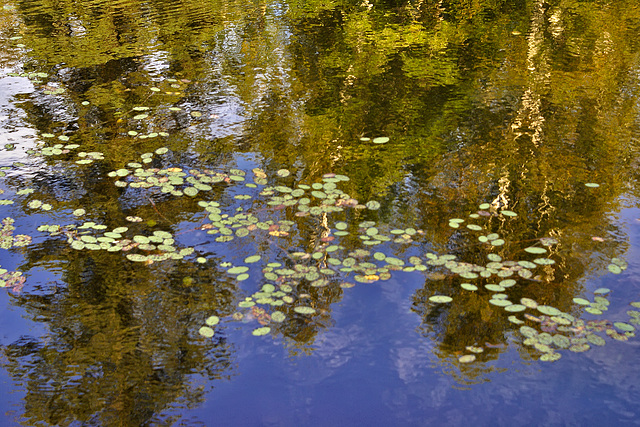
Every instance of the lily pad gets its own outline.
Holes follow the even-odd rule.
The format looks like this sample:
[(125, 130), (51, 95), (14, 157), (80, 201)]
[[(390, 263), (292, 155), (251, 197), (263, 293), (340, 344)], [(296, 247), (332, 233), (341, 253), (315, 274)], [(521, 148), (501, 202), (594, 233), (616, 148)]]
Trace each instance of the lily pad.
[(279, 311), (274, 311), (271, 315), (271, 320), (274, 322), (280, 323), (284, 321), (286, 319), (286, 315), (283, 313)]
[(316, 313), (316, 309), (306, 306), (298, 306), (294, 308), (295, 313), (304, 314), (310, 315)]
[(244, 273), (248, 271), (249, 269), (248, 267), (244, 266), (237, 266), (229, 269), (226, 271), (230, 274), (234, 274), (233, 275)]
[(544, 248), (538, 247), (528, 247), (523, 250), (525, 251), (532, 254), (543, 254), (547, 252), (548, 251)]
[(213, 326), (218, 324), (220, 320), (221, 319), (217, 316), (210, 316), (210, 317), (206, 319), (205, 323), (210, 326)]
[(448, 296), (438, 295), (434, 295), (436, 296), (431, 296), (429, 299), (429, 301), (436, 303), (448, 303), (452, 301), (452, 298)]
[(616, 274), (621, 274), (622, 270), (618, 265), (614, 264), (609, 264), (607, 267), (607, 268), (611, 273)]
[(615, 322), (614, 325), (617, 328), (622, 331), (627, 332), (631, 332), (635, 331), (635, 328), (631, 325), (627, 323), (623, 322)]
[(214, 331), (213, 329), (207, 326), (202, 326), (199, 330), (199, 334), (207, 338), (213, 337), (215, 332)]
[(470, 363), (476, 360), (476, 356), (474, 355), (463, 355), (458, 358), (458, 361), (461, 363)]
[(267, 334), (271, 331), (271, 328), (269, 327), (263, 327), (255, 329), (252, 331), (252, 335), (257, 336), (263, 336)]
[(380, 207), (381, 206), (379, 202), (375, 201), (368, 201), (365, 206), (369, 209), (372, 210), (378, 210)]

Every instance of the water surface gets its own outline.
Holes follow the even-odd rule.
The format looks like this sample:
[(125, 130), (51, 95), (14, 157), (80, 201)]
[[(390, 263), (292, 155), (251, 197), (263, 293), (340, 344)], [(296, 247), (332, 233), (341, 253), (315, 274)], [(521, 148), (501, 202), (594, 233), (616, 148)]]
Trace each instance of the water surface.
[(638, 423), (640, 291), (638, 181), (640, 7), (632, 0), (584, 1), (371, 2), (73, 1), (7, 1), (0, 3), (0, 211), (1, 346), (3, 409), (7, 425), (513, 425), (622, 425)]

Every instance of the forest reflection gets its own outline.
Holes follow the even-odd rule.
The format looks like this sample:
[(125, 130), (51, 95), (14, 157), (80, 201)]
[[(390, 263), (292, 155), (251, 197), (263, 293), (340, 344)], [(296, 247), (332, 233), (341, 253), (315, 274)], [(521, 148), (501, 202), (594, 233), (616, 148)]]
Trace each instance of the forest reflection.
[[(175, 409), (197, 406), (215, 383), (235, 376), (234, 347), (223, 332), (205, 341), (196, 332), (210, 314), (232, 319), (247, 290), (222, 270), (226, 254), (210, 245), (201, 232), (202, 210), (195, 200), (129, 194), (102, 177), (145, 153), (167, 145), (172, 151), (171, 166), (220, 170), (260, 168), (272, 175), (282, 167), (296, 171), (287, 184), (312, 183), (331, 171), (349, 176), (341, 189), (359, 201), (380, 200), (382, 209), (343, 214), (350, 224), (371, 219), (381, 225), (412, 227), (421, 231), (392, 255), (402, 257), (430, 252), (454, 254), (462, 261), (485, 266), (489, 252), (514, 261), (523, 258), (523, 249), (544, 236), (558, 240), (550, 252), (557, 264), (543, 267), (509, 296), (516, 301), (524, 296), (573, 314), (586, 277), (605, 271), (610, 260), (627, 251), (626, 237), (609, 216), (620, 208), (624, 196), (637, 201), (638, 69), (639, 7), (632, 1), (607, 1), (598, 5), (583, 1), (369, 2), (291, 2), (105, 1), (16, 1), (0, 12), (1, 61), (5, 68), (48, 73), (49, 79), (10, 100), (24, 116), (22, 125), (39, 134), (69, 134), (87, 152), (102, 152), (105, 159), (82, 168), (52, 159), (40, 159), (29, 174), (6, 176), (8, 188), (32, 187), (39, 199), (56, 201), (55, 212), (68, 217), (67, 208), (88, 207), (92, 221), (117, 228), (132, 214), (149, 220), (141, 225), (176, 232), (184, 244), (200, 247), (208, 264), (177, 259), (144, 266), (124, 261), (120, 254), (74, 250), (61, 239), (48, 238), (19, 251), (22, 259), (14, 271), (54, 270), (64, 272), (46, 285), (27, 284), (12, 300), (49, 331), (45, 337), (26, 336), (4, 347), (6, 369), (26, 391), (24, 422), (68, 425), (72, 423), (146, 425), (172, 422), (165, 415)], [(460, 275), (440, 271), (425, 273), (425, 284), (413, 295), (412, 310), (422, 318), (421, 335), (437, 344), (436, 355), (445, 363), (459, 364), (457, 356), (469, 346), (488, 345), (477, 364), (456, 374), (460, 383), (482, 382), (488, 368), (481, 364), (499, 357), (515, 327), (501, 308), (488, 303), (487, 293), (462, 291)], [(287, 312), (289, 319), (271, 330), (289, 346), (291, 355), (312, 354), (318, 333), (332, 327), (332, 308), (344, 298), (343, 278), (333, 278), (329, 287), (316, 288), (306, 281), (294, 282), (298, 295), (319, 312), (312, 320)], [(293, 269), (292, 251), (312, 252), (330, 238), (328, 217), (304, 222), (290, 210), (282, 209), (272, 215), (296, 223), (297, 232), (278, 240), (256, 238), (250, 247)], [(486, 217), (487, 230), (503, 236), (507, 243), (499, 248), (479, 244), (476, 234), (448, 227), (448, 220), (476, 213), (481, 202), (518, 213), (517, 221)], [(160, 112), (147, 121), (133, 120), (128, 113), (143, 105)], [(456, 305), (433, 305), (428, 299), (435, 295), (454, 295)], [(227, 251), (243, 258), (252, 252), (235, 240)], [(233, 202), (234, 190), (215, 189), (212, 198)], [(393, 143), (378, 146), (366, 139), (388, 134)], [(361, 240), (344, 240), (345, 253), (358, 250)], [(268, 213), (269, 204), (257, 199), (249, 208)], [(169, 132), (167, 139), (135, 137), (140, 134)], [(585, 181), (601, 184), (596, 192), (584, 186)], [(535, 350), (523, 347), (523, 358), (534, 357)], [(259, 319), (261, 313), (254, 310), (243, 321)], [(29, 213), (25, 199), (19, 208)]]

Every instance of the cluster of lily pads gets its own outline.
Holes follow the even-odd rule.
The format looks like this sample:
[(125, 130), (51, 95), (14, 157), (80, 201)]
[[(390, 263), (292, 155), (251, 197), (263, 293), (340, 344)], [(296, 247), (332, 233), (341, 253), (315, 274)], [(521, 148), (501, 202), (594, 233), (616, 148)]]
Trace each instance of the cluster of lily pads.
[(13, 218), (7, 217), (2, 220), (2, 227), (0, 230), (0, 248), (5, 249), (9, 249), (13, 247), (20, 247), (27, 246), (31, 243), (32, 239), (29, 235), (19, 234), (14, 236), (13, 233), (15, 229), (14, 225), (15, 221)]
[[(307, 289), (331, 287), (350, 288), (357, 283), (368, 284), (390, 279), (394, 271), (427, 273), (464, 279), (451, 295), (432, 295), (428, 300), (436, 308), (454, 302), (457, 294), (468, 292), (489, 292), (489, 303), (503, 310), (522, 336), (524, 344), (540, 354), (540, 361), (559, 360), (562, 350), (578, 352), (606, 343), (600, 333), (617, 340), (626, 340), (635, 335), (635, 325), (640, 325), (640, 310), (627, 310), (628, 321), (584, 320), (526, 297), (511, 301), (510, 290), (539, 277), (538, 268), (553, 268), (552, 247), (558, 243), (553, 237), (542, 237), (534, 244), (523, 249), (527, 259), (506, 260), (491, 250), (507, 245), (506, 239), (482, 223), (484, 219), (498, 217), (505, 221), (517, 218), (517, 212), (483, 203), (466, 218), (452, 218), (447, 223), (457, 233), (476, 233), (475, 238), (489, 252), (483, 264), (465, 262), (450, 254), (427, 253), (409, 256), (406, 260), (388, 254), (392, 245), (409, 245), (424, 235), (424, 231), (413, 228), (394, 227), (369, 220), (381, 206), (377, 200), (360, 202), (339, 188), (349, 177), (328, 172), (315, 182), (299, 182), (289, 169), (278, 169), (272, 177), (264, 169), (218, 171), (175, 166), (162, 156), (170, 152), (166, 146), (151, 152), (142, 153), (139, 159), (107, 174), (126, 195), (149, 200), (186, 196), (197, 200), (204, 218), (197, 229), (211, 236), (212, 244), (221, 245), (244, 238), (267, 239), (278, 249), (278, 261), (273, 261), (268, 253), (246, 256), (242, 263), (220, 262), (221, 272), (240, 282), (248, 280), (253, 266), (260, 266), (259, 289), (239, 300), (232, 320), (256, 321), (259, 325), (251, 334), (258, 336), (269, 334), (275, 326), (294, 316), (316, 316), (320, 311)], [(192, 247), (177, 247), (174, 235), (168, 230), (145, 230), (143, 226), (112, 228), (91, 221), (79, 222), (86, 211), (80, 208), (73, 211), (77, 224), (43, 224), (36, 229), (51, 236), (64, 236), (72, 249), (123, 253), (126, 260), (143, 264), (187, 258), (196, 252)], [(56, 143), (42, 146), (27, 153), (48, 157), (66, 155), (82, 146), (70, 142), (70, 136), (43, 133), (44, 140), (56, 138)], [(597, 316), (608, 310), (608, 289), (598, 289), (591, 300), (574, 297), (575, 309)], [(4, 249), (28, 245), (32, 237), (14, 234), (13, 219), (5, 218), (0, 234), (0, 247)], [(180, 95), (186, 80), (169, 79), (149, 88), (151, 94)], [(54, 83), (46, 84), (47, 73), (14, 73), (41, 84), (45, 94), (63, 94), (65, 89)], [(119, 114), (137, 125), (154, 116), (152, 107), (138, 106)], [(26, 282), (21, 273), (0, 269), (0, 287), (20, 288)], [(212, 338), (222, 319), (215, 314), (206, 318), (198, 333), (204, 337)], [(137, 140), (170, 136), (166, 131), (128, 130), (126, 135)], [(85, 165), (105, 159), (102, 152), (79, 151), (74, 163)], [(484, 349), (476, 345), (465, 347), (468, 353), (459, 357), (459, 363), (472, 363)], [(30, 209), (50, 211), (54, 206), (34, 198), (25, 205)], [(608, 267), (609, 272), (620, 274), (627, 266), (623, 260), (614, 257)], [(389, 137), (361, 138), (362, 143), (387, 144)], [(15, 192), (19, 196), (27, 196), (35, 190), (26, 188)], [(126, 218), (131, 223), (143, 222), (143, 218), (132, 216)], [(197, 119), (203, 114), (192, 110), (189, 116)], [(168, 112), (180, 112), (183, 108), (170, 106)], [(206, 263), (208, 258), (197, 256), (196, 262)], [(15, 149), (14, 144), (6, 144), (5, 150)], [(0, 200), (0, 204), (11, 204), (13, 200)], [(588, 188), (597, 188), (598, 184), (586, 183)], [(235, 200), (239, 205), (234, 210), (230, 203)], [(640, 303), (632, 302), (633, 308), (640, 308)], [(279, 239), (287, 239), (282, 248)], [(309, 228), (315, 232), (309, 239)]]

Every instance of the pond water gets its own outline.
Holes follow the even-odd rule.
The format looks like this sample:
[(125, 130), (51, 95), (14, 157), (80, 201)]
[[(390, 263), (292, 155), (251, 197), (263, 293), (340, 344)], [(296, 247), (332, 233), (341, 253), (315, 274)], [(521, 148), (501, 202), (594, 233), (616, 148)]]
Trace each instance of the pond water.
[(1, 0), (0, 15), (0, 331), (4, 425), (132, 425), (514, 425), (622, 425), (640, 424), (640, 344), (636, 331), (640, 324), (640, 7), (636, 0), (536, 0), (305, 2), (165, 0)]

